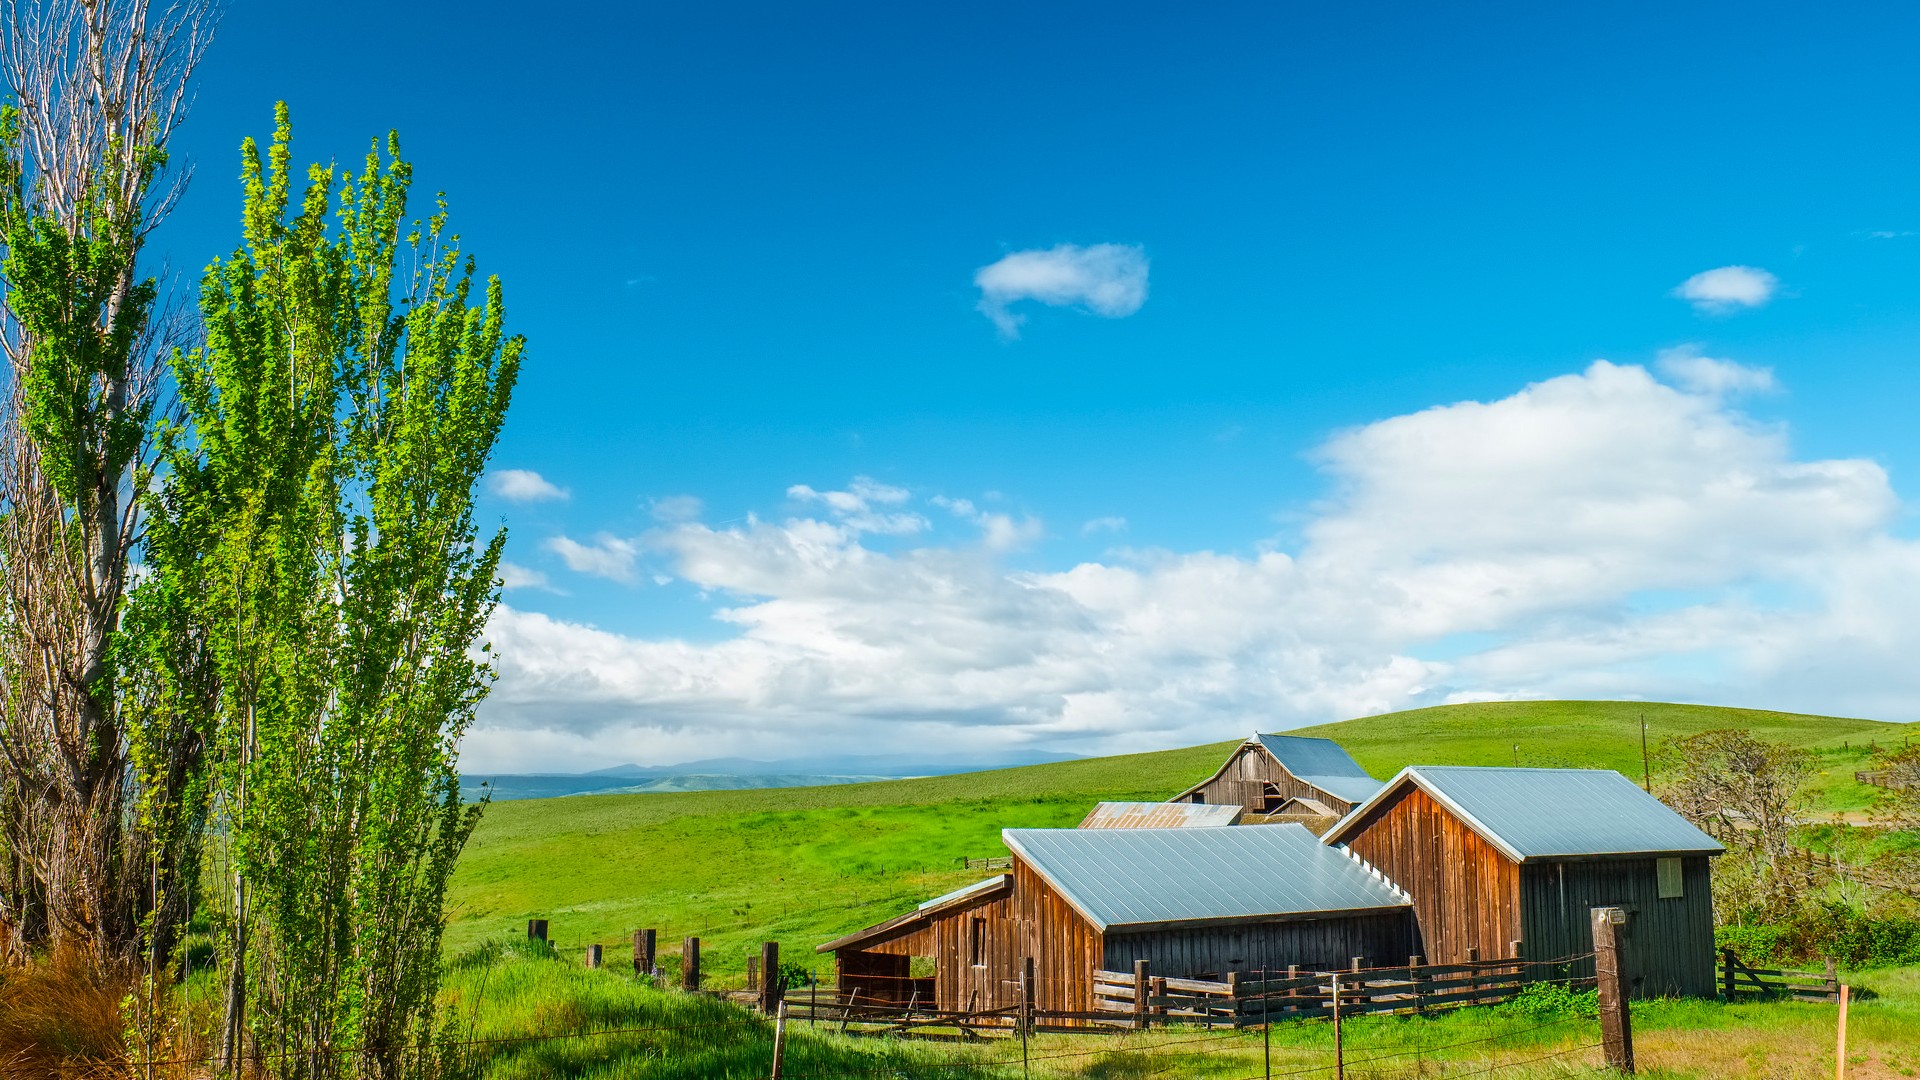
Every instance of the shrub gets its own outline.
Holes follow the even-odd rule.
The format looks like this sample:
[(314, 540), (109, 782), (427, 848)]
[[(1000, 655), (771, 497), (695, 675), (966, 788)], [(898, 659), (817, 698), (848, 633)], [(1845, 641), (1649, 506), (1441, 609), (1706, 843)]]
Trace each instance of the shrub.
[(1540, 1022), (1560, 1020), (1593, 1019), (1598, 1018), (1597, 990), (1576, 991), (1561, 983), (1536, 983), (1526, 987), (1498, 1008), (1504, 1015), (1517, 1016)]

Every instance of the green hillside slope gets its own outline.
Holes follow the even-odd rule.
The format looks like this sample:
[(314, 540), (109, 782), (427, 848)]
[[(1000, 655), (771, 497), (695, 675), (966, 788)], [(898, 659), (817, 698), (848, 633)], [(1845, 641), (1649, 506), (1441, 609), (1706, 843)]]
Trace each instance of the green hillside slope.
[[(552, 938), (565, 949), (598, 941), (609, 946), (609, 963), (627, 963), (627, 934), (636, 927), (658, 927), (664, 949), (688, 935), (701, 936), (708, 969), (735, 972), (760, 940), (781, 940), (792, 955), (810, 958), (813, 944), (897, 913), (917, 902), (980, 877), (959, 868), (960, 858), (1005, 854), (998, 835), (1003, 827), (1070, 827), (1101, 799), (1162, 799), (1209, 775), (1235, 743), (1227, 743), (943, 777), (811, 788), (588, 796), (500, 803), (489, 807), (454, 880), (449, 945), (456, 951), (486, 938), (519, 933), (530, 916), (550, 919)], [(1639, 716), (1645, 714), (1653, 742), (1714, 727), (1736, 726), (1814, 750), (1823, 768), (1823, 800), (1836, 810), (1864, 804), (1869, 794), (1850, 779), (1872, 742), (1899, 741), (1903, 724), (1666, 704), (1605, 702), (1533, 702), (1456, 705), (1357, 719), (1299, 731), (1338, 740), (1373, 774), (1385, 778), (1406, 764), (1512, 764), (1517, 743), (1521, 764), (1609, 767), (1637, 777), (1640, 765)]]

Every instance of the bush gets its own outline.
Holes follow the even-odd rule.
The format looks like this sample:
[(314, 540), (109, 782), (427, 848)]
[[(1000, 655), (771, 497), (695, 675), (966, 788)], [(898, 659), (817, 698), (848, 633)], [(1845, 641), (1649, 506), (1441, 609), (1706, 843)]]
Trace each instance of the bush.
[(1799, 909), (1778, 923), (1743, 926), (1722, 926), (1716, 930), (1716, 946), (1732, 949), (1742, 961), (1751, 964), (1807, 963), (1829, 959), (1854, 967), (1920, 964), (1920, 920), (1901, 915), (1871, 915), (1836, 902)]
[(1526, 987), (1515, 996), (1498, 1007), (1503, 1014), (1522, 1017), (1543, 1023), (1558, 1020), (1596, 1019), (1598, 1015), (1597, 990), (1575, 991), (1560, 983), (1536, 983)]

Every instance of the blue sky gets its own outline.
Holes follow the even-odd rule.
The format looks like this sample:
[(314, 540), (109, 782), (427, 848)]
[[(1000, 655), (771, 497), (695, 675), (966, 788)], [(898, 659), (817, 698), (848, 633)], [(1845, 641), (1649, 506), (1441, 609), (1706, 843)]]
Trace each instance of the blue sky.
[[(1920, 143), (1908, 129), (1920, 71), (1906, 55), (1920, 12), (1897, 4), (1818, 13), (1802, 5), (1213, 5), (703, 5), (333, 4), (322, 19), (296, 6), (238, 1), (227, 15), (179, 146), (197, 169), (189, 196), (158, 242), (189, 273), (237, 240), (237, 145), (290, 103), (298, 157), (358, 161), (372, 136), (397, 126), (422, 194), (445, 189), (468, 249), (506, 281), (511, 315), (532, 346), (497, 462), (566, 491), (542, 502), (486, 495), (483, 519), (507, 523), (518, 576), (497, 634), (508, 654), (471, 759), (559, 767), (823, 747), (1139, 749), (1470, 695), (1671, 697), (1909, 719), (1901, 649), (1920, 629), (1857, 599), (1906, 595), (1911, 521), (1898, 493), (1920, 460), (1910, 418), (1920, 385)], [(1694, 274), (1746, 267), (1744, 302), (1699, 305), (1674, 294)], [(1000, 263), (1017, 337), (996, 326), (975, 275)], [(1064, 271), (1121, 293), (1019, 298)], [(1311, 584), (1241, 581), (1273, 556)], [(1482, 571), (1537, 557), (1532, 578), (1490, 584)], [(1681, 538), (1731, 546), (1715, 561), (1682, 556)], [(1556, 598), (1512, 610), (1477, 588)], [(1370, 611), (1363, 628), (1328, 623), (1330, 611)], [(1239, 606), (1266, 585), (1282, 590), (1257, 614)], [(1084, 591), (1107, 574), (1145, 591)], [(1527, 462), (1556, 463), (1547, 478), (1511, 474)]]

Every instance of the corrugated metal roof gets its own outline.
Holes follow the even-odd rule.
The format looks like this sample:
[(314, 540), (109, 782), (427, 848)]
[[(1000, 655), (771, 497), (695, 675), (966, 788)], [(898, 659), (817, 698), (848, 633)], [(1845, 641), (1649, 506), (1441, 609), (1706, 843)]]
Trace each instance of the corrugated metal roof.
[(824, 953), (841, 949), (866, 946), (900, 937), (921, 929), (935, 916), (949, 911), (962, 910), (1005, 894), (1012, 889), (1012, 875), (1002, 874), (961, 888), (920, 904), (914, 909), (887, 920), (817, 946), (815, 951)]
[[(1671, 854), (1717, 854), (1724, 850), (1720, 844), (1617, 771), (1602, 770), (1445, 766), (1410, 766), (1386, 785), (1388, 789), (1414, 782), (1516, 861), (1620, 855)], [(1365, 812), (1360, 807), (1326, 835), (1329, 843), (1340, 841)]]
[(1260, 744), (1294, 776), (1350, 803), (1364, 802), (1379, 790), (1382, 784), (1363, 770), (1341, 746), (1329, 739), (1284, 735), (1257, 735)]
[(1100, 802), (1077, 827), (1085, 829), (1148, 828), (1183, 828), (1228, 826), (1237, 824), (1246, 809), (1239, 805), (1139, 802)]
[(916, 911), (922, 912), (971, 897), (976, 894), (989, 892), (1009, 882), (1009, 875), (998, 875), (955, 890), (924, 902), (917, 906)]
[(1002, 832), (1007, 846), (1100, 930), (1149, 927), (1161, 923), (1232, 921), (1328, 914), (1409, 906), (1409, 899), (1378, 873), (1344, 851), (1323, 847), (1312, 833), (1297, 824), (1196, 829), (1012, 829)]

